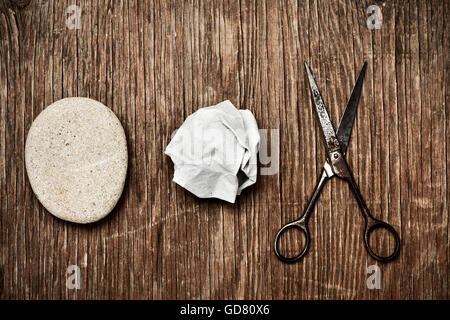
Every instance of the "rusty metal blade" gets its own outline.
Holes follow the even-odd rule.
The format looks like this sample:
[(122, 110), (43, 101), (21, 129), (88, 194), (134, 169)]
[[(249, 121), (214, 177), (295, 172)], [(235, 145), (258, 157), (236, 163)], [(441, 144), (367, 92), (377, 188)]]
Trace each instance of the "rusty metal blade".
[(336, 151), (340, 151), (341, 149), (337, 138), (335, 132), (334, 128), (330, 119), (324, 103), (316, 83), (307, 63), (304, 63), (308, 78), (312, 96), (315, 107), (316, 112), (319, 120), (321, 130), (325, 143), (330, 160), (331, 158), (331, 154)]

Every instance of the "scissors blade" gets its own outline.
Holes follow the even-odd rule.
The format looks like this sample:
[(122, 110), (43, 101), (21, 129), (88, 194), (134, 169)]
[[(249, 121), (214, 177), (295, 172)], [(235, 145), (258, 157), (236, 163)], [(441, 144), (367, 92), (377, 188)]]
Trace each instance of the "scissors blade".
[(357, 80), (351, 94), (340, 122), (336, 135), (340, 145), (343, 154), (345, 154), (348, 146), (355, 117), (359, 100), (361, 94), (363, 81), (364, 79), (366, 68), (367, 63), (365, 61), (360, 72)]
[(340, 151), (341, 149), (337, 138), (331, 121), (320, 93), (314, 79), (314, 77), (311, 72), (307, 63), (304, 63), (308, 78), (312, 96), (314, 102), (315, 108), (320, 124), (321, 131), (324, 139), (328, 154), (329, 159), (331, 159), (331, 154), (336, 151)]

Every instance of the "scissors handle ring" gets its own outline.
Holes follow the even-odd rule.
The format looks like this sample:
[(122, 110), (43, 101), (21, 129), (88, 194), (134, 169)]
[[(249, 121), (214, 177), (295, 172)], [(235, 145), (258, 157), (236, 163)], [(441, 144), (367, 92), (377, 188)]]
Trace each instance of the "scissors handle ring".
[[(365, 230), (364, 235), (364, 242), (369, 255), (375, 259), (380, 262), (388, 262), (396, 258), (400, 250), (400, 239), (398, 234), (396, 230), (389, 224), (379, 220), (373, 218), (368, 220)], [(377, 229), (385, 229), (391, 233), (394, 237), (395, 241), (395, 247), (393, 253), (385, 257), (378, 255), (371, 249), (369, 240), (371, 233)]]
[[(305, 224), (305, 219), (300, 219), (289, 223), (283, 226), (277, 233), (275, 237), (274, 246), (274, 250), (277, 257), (282, 261), (286, 263), (292, 263), (297, 261), (304, 257), (308, 250), (310, 242), (310, 236), (308, 228), (306, 222)], [(279, 248), (279, 243), (281, 235), (289, 230), (294, 228), (298, 229), (304, 233), (305, 237), (305, 245), (303, 249), (297, 256), (291, 257), (286, 257), (280, 253)]]

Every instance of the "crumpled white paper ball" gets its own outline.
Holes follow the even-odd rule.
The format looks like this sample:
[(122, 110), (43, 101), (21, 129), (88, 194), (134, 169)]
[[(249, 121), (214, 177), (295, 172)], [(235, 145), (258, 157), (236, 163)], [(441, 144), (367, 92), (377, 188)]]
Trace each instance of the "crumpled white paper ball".
[(257, 178), (257, 156), (260, 138), (257, 123), (250, 110), (238, 110), (230, 101), (226, 100), (216, 105), (200, 109), (188, 117), (177, 131), (164, 152), (170, 156), (174, 164), (174, 176), (173, 181), (197, 196), (201, 198), (217, 198), (233, 203), (235, 202), (236, 195), (240, 194), (243, 189), (255, 183)]

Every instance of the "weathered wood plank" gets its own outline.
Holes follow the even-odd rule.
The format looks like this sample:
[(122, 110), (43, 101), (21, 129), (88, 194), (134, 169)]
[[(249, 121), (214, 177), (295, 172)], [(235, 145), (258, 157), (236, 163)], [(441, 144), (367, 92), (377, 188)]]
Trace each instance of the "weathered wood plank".
[[(1, 299), (389, 299), (447, 299), (449, 295), (449, 214), (450, 120), (448, 108), (449, 26), (445, 19), (449, 12), (449, 1), (289, 1), (210, 0), (170, 1), (101, 0), (97, 1), (7, 0), (0, 2), (0, 293)], [(31, 191), (24, 167), (24, 143), (33, 119), (47, 106), (60, 98), (79, 95), (96, 99), (113, 109), (125, 127), (129, 151), (129, 172), (123, 196), (109, 217), (93, 225), (80, 226), (58, 220), (45, 211)], [(173, 133), (194, 110), (229, 99), (238, 107), (252, 110), (261, 129), (267, 129), (269, 155), (280, 154), (279, 171), (272, 175), (259, 175), (257, 184), (244, 192), (233, 206), (217, 200), (200, 200), (172, 182), (173, 164), (163, 153)], [(363, 61), (369, 63), (347, 158), (373, 215), (394, 225), (402, 236), (402, 250), (398, 261), (380, 265), (382, 284), (381, 290), (366, 289), (367, 266), (375, 264), (364, 250), (360, 210), (347, 185), (334, 178), (325, 186), (310, 220), (311, 248), (305, 260), (291, 265), (282, 264), (273, 253), (273, 237), (280, 226), (302, 214), (326, 157), (313, 110), (302, 62), (310, 64), (336, 127)], [(368, 30), (366, 9), (375, 2), (381, 9), (383, 17), (381, 29)], [(81, 268), (81, 290), (66, 289), (66, 268), (73, 263)], [(80, 29), (67, 28), (68, 7), (74, 3), (81, 9)], [(288, 252), (300, 247), (297, 235), (289, 234), (281, 242)], [(393, 244), (385, 235), (376, 235), (373, 244), (382, 249)], [(270, 144), (275, 132), (279, 129), (279, 144)]]

